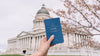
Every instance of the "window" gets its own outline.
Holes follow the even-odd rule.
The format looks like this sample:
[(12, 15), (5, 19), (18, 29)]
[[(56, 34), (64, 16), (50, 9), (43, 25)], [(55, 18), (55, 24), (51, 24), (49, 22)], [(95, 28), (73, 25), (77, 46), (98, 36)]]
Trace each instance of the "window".
[(67, 37), (69, 37), (69, 33), (67, 31)]
[(32, 36), (31, 39), (32, 41)]
[(45, 37), (45, 35), (42, 36)]
[(75, 32), (75, 36), (76, 38), (76, 34)]
[(42, 39), (42, 34), (41, 37)]

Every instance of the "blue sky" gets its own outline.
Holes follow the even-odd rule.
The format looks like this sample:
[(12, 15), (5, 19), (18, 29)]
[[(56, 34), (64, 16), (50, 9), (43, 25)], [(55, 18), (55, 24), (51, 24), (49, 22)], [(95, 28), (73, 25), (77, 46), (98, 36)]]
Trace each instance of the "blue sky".
[[(61, 9), (66, 9), (62, 6), (64, 5), (58, 0), (0, 0), (0, 47), (1, 45), (6, 46), (7, 44), (7, 40), (10, 38), (15, 37), (22, 31), (31, 31), (33, 27), (33, 22), (32, 22), (35, 16), (37, 11), (40, 9), (42, 4), (45, 4), (47, 8), (58, 9), (56, 8)], [(94, 36), (96, 37), (95, 40), (99, 41), (100, 40), (99, 36)], [(51, 16), (54, 16), (54, 14), (51, 14)]]

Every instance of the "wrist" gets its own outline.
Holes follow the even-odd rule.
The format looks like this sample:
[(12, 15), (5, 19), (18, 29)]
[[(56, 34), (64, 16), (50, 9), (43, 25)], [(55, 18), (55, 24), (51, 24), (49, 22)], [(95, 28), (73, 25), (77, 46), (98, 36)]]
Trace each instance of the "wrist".
[(39, 56), (43, 56), (43, 53), (41, 51), (37, 51), (38, 55)]
[(41, 53), (43, 52), (38, 51), (32, 55), (30, 56), (45, 56)]

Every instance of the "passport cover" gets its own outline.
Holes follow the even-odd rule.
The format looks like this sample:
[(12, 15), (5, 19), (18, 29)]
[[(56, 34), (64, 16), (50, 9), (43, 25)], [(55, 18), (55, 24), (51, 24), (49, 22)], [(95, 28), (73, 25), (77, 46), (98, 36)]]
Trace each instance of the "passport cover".
[(46, 32), (47, 40), (49, 39), (51, 35), (54, 35), (54, 39), (51, 43), (50, 45), (58, 44), (59, 43), (63, 43), (64, 41), (62, 31), (60, 20), (60, 18), (53, 18), (49, 19), (46, 19), (44, 20)]

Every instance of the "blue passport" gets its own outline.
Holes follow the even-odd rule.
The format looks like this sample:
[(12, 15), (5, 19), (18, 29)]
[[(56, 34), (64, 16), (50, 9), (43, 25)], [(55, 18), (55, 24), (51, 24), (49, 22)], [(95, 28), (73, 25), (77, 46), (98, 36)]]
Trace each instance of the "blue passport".
[(51, 43), (50, 45), (58, 44), (59, 43), (63, 43), (64, 41), (62, 31), (60, 20), (60, 18), (53, 18), (49, 19), (46, 19), (44, 20), (46, 32), (47, 40), (49, 39), (51, 35), (54, 35), (54, 39)]

